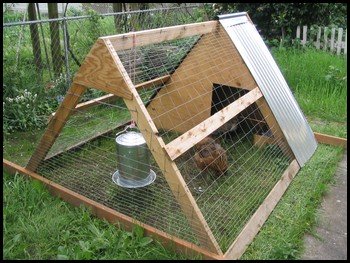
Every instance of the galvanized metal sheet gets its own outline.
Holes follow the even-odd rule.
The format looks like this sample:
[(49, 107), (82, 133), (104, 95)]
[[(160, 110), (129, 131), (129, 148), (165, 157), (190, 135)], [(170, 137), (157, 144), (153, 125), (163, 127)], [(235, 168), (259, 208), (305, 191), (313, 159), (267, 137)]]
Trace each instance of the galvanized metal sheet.
[(255, 27), (248, 18), (247, 14), (245, 12), (235, 14), (219, 16), (219, 21), (230, 37), (246, 64), (264, 96), (280, 127), (284, 135), (300, 166), (304, 165), (314, 153), (317, 147), (317, 143), (313, 133), (306, 119), (294, 97), (288, 85), (276, 63), (260, 35)]

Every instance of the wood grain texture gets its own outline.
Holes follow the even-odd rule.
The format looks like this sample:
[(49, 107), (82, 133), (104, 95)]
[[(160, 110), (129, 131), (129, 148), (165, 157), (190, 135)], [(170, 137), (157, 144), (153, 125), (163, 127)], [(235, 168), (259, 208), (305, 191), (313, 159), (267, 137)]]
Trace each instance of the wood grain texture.
[[(199, 241), (201, 246), (209, 250), (211, 252), (222, 256), (222, 252), (193, 197), (178, 169), (176, 165), (168, 156), (164, 148), (165, 145), (161, 137), (158, 136), (158, 131), (153, 122), (135, 88), (127, 74), (123, 74), (125, 81), (133, 95), (133, 100), (123, 99), (126, 105), (130, 111), (133, 119), (137, 124), (137, 126), (144, 137), (147, 144), (159, 167), (162, 171), (165, 178), (175, 198), (179, 204), (182, 210)], [(109, 40), (106, 40), (106, 44), (110, 51), (118, 68), (122, 73), (126, 72), (118, 56)]]
[(26, 167), (27, 170), (35, 171), (40, 163), (46, 156), (65, 124), (72, 112), (75, 108), (81, 96), (85, 91), (86, 87), (73, 82), (72, 86), (69, 89), (64, 99), (60, 105), (55, 115), (51, 119), (36, 149), (32, 155)]
[(135, 86), (136, 89), (143, 89), (152, 88), (158, 85), (160, 85), (164, 84), (170, 79), (170, 75), (165, 75), (145, 82), (141, 83), (140, 83), (136, 85)]
[(147, 107), (152, 118), (159, 129), (171, 130), (183, 133), (189, 130), (209, 117), (211, 112), (212, 92), (214, 83), (250, 90), (254, 89), (257, 85), (240, 55), (224, 29), (220, 25), (216, 31), (205, 35), (199, 40), (173, 74), (165, 86), (159, 91), (157, 95)]
[(237, 115), (257, 100), (262, 97), (262, 94), (257, 86), (255, 89), (249, 92), (232, 103), (219, 111), (174, 140), (167, 144), (165, 148), (171, 160), (173, 160), (180, 156), (196, 144), (205, 138)]
[(280, 179), (263, 202), (256, 211), (233, 243), (226, 252), (224, 256), (225, 259), (238, 259), (242, 256), (246, 249), (253, 240), (256, 235), (259, 231), (270, 214), (273, 210), (295, 176), (300, 168), (296, 160), (293, 160), (289, 166), (285, 171)]
[(155, 228), (118, 212), (95, 201), (77, 193), (64, 187), (37, 174), (7, 160), (3, 158), (3, 166), (4, 170), (11, 174), (19, 173), (28, 176), (32, 179), (40, 181), (47, 187), (51, 194), (59, 197), (65, 201), (75, 206), (83, 205), (91, 209), (92, 214), (113, 224), (120, 223), (125, 230), (130, 231), (137, 225), (143, 227), (145, 236), (149, 236), (161, 242), (166, 247), (184, 255), (193, 256), (199, 255), (203, 257), (203, 259), (221, 259), (223, 257), (207, 251), (191, 243), (168, 234)]
[(107, 49), (103, 40), (98, 39), (86, 57), (80, 68), (76, 74), (73, 81), (76, 83), (83, 85), (87, 87), (92, 87), (115, 95), (123, 98), (132, 99), (131, 94), (123, 81), (121, 74), (116, 67)]
[(325, 144), (327, 144), (335, 146), (340, 146), (346, 148), (347, 148), (347, 140), (346, 138), (342, 138), (329, 135), (319, 133), (315, 132), (314, 133), (315, 137), (317, 141), (317, 142)]
[(182, 25), (167, 27), (160, 28), (127, 33), (118, 35), (111, 36), (101, 37), (101, 39), (106, 40), (110, 40), (113, 46), (116, 51), (127, 49), (138, 46), (141, 46), (158, 43), (165, 41), (197, 35), (207, 34), (211, 32), (215, 29), (217, 25), (217, 21), (210, 21), (206, 22), (197, 23)]

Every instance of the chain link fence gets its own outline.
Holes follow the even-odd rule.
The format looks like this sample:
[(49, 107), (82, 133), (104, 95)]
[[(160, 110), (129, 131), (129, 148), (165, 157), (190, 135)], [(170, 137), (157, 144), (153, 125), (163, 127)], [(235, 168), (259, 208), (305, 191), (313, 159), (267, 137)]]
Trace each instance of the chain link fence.
[[(3, 18), (3, 93), (4, 131), (23, 130), (33, 127), (41, 127), (46, 124), (49, 113), (54, 111), (65, 94), (76, 72), (96, 40), (102, 36), (118, 34), (141, 30), (205, 21), (209, 20), (208, 16), (205, 11), (204, 5), (197, 5), (151, 9), (114, 13), (98, 13), (105, 11), (111, 11), (110, 6), (105, 10), (99, 10), (89, 9), (88, 15), (81, 15), (85, 13), (75, 8), (67, 9), (63, 17), (49, 20), (45, 14), (35, 13), (35, 20), (31, 21), (30, 12), (19, 13), (5, 10)], [(100, 95), (98, 91), (90, 91), (84, 96), (83, 100), (94, 98)], [(14, 107), (14, 103), (19, 104)]]

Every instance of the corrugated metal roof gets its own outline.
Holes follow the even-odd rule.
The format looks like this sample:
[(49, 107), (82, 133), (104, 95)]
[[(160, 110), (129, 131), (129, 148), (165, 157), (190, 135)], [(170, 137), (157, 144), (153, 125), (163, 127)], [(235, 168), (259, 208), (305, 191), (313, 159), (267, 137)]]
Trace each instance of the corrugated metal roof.
[(246, 12), (219, 16), (219, 20), (221, 24), (225, 29), (242, 57), (263, 94), (283, 133), (300, 166), (304, 165), (314, 153), (317, 147), (317, 143), (313, 133), (306, 119), (294, 97), (288, 85), (271, 54), (257, 30), (248, 17)]

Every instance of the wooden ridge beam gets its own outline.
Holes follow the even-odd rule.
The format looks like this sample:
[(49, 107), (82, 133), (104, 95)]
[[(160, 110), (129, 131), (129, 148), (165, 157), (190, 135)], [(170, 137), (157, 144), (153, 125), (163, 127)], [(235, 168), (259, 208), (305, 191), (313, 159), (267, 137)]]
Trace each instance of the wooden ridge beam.
[(263, 96), (258, 87), (255, 88), (229, 105), (219, 111), (210, 117), (166, 145), (165, 148), (171, 160), (174, 160), (220, 127), (227, 122), (236, 116), (245, 109), (260, 98)]
[(110, 40), (116, 52), (117, 51), (132, 48), (137, 46), (141, 46), (158, 43), (165, 41), (197, 35), (207, 34), (214, 31), (218, 23), (217, 21), (207, 21), (209, 22), (194, 23), (190, 24), (167, 27), (156, 29), (146, 30), (122, 34), (103, 37), (99, 38), (105, 40)]
[(126, 231), (131, 231), (136, 224), (144, 229), (144, 234), (157, 240), (170, 249), (172, 249), (179, 253), (182, 253), (188, 256), (200, 255), (205, 259), (223, 259), (223, 257), (207, 251), (199, 247), (194, 244), (171, 235), (164, 232), (116, 211), (95, 201), (77, 193), (54, 182), (43, 177), (38, 174), (5, 159), (3, 159), (3, 167), (8, 173), (12, 174), (19, 173), (41, 182), (47, 187), (51, 194), (52, 194), (75, 206), (84, 205), (91, 209), (92, 214), (113, 224), (120, 222)]

